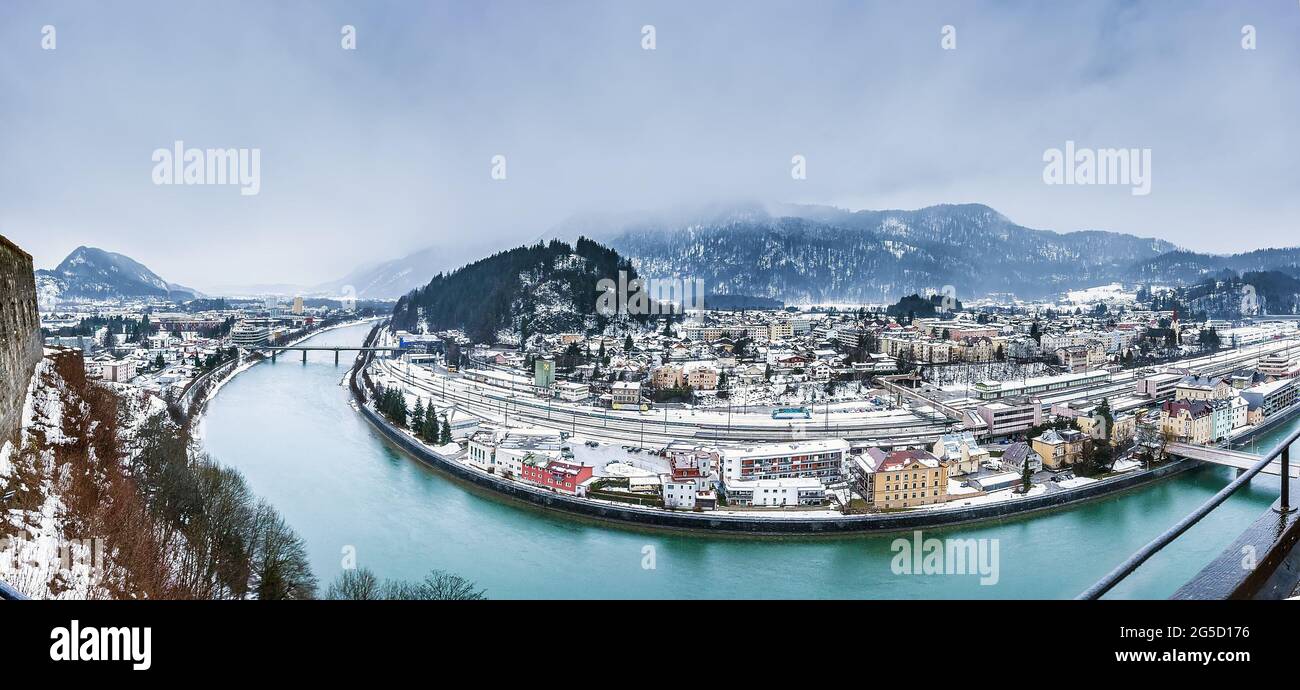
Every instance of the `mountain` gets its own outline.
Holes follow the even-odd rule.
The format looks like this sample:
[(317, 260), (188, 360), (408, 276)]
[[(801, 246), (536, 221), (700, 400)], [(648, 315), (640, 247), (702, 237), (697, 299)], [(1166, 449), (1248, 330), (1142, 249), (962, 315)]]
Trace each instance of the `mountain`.
[(400, 298), (393, 311), (392, 328), (417, 332), (432, 332), (455, 329), (480, 342), (517, 342), (534, 334), (585, 330), (588, 326), (603, 327), (603, 317), (597, 314), (597, 284), (604, 279), (618, 280), (619, 271), (627, 271), (629, 281), (637, 276), (628, 261), (612, 250), (580, 236), (573, 246), (559, 240), (503, 251), (448, 273), (440, 273), (425, 285)]
[(342, 278), (315, 286), (306, 291), (312, 295), (330, 297), (349, 294), (360, 299), (396, 299), (427, 283), (431, 275), (450, 270), (489, 253), (486, 247), (491, 246), (485, 241), (463, 238), (449, 247), (428, 247), (402, 257), (357, 269)]
[(1193, 284), (1228, 271), (1236, 273), (1279, 271), (1294, 276), (1300, 276), (1300, 248), (1267, 248), (1233, 255), (1217, 255), (1183, 251), (1170, 252), (1134, 265), (1132, 280), (1159, 284)]
[(616, 230), (605, 239), (613, 248), (630, 257), (643, 275), (702, 278), (708, 292), (773, 297), (795, 304), (838, 302), (891, 302), (911, 293), (937, 293), (950, 284), (961, 299), (1008, 291), (1022, 297), (1049, 297), (1069, 289), (1128, 279), (1134, 265), (1179, 249), (1167, 241), (1102, 231), (1059, 233), (1020, 226), (983, 204), (937, 205), (917, 210), (851, 211), (821, 206), (784, 205), (771, 212), (744, 206), (730, 215), (713, 213), (722, 220), (669, 224), (642, 223)]
[(1294, 315), (1300, 313), (1300, 279), (1281, 271), (1247, 271), (1239, 276), (1231, 270), (1226, 270), (1216, 277), (1174, 291), (1176, 302), (1175, 306), (1195, 320), (1201, 317), (1220, 319), (1237, 319), (1247, 316), (1270, 315)]
[(143, 265), (126, 256), (96, 248), (81, 246), (68, 255), (54, 270), (35, 270), (38, 296), (43, 302), (73, 299), (155, 298), (176, 301), (185, 301), (200, 296), (199, 292), (181, 285), (167, 282)]
[(315, 287), (314, 292), (340, 294), (351, 288), (357, 297), (381, 299), (399, 297), (424, 284), (430, 275), (449, 268), (444, 262), (443, 251), (430, 247), (400, 258), (361, 268), (338, 280)]

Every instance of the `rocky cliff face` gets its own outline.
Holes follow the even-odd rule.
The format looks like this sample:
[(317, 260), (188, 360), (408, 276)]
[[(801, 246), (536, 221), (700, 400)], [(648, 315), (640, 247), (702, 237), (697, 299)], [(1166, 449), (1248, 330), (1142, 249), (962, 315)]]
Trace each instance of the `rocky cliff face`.
[(0, 443), (13, 437), (17, 431), (28, 385), (34, 370), (42, 355), (42, 344), (36, 307), (37, 301), (32, 257), (4, 237), (0, 235)]

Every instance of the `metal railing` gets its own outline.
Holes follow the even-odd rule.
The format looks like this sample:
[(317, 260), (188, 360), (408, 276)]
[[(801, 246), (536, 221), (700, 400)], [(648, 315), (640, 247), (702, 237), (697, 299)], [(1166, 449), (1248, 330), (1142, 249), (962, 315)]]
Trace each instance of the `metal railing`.
[(1260, 461), (1249, 468), (1198, 508), (1139, 550), (1097, 582), (1075, 598), (1082, 600), (1090, 600), (1100, 598), (1154, 555), (1185, 532), (1220, 505), (1280, 456), (1281, 460), (1281, 492), (1277, 510), (1284, 514), (1296, 510), (1290, 503), (1290, 446), (1300, 438), (1300, 429), (1296, 429), (1280, 444), (1268, 452)]
[(26, 598), (23, 594), (10, 586), (2, 580), (0, 580), (0, 600), (25, 600)]

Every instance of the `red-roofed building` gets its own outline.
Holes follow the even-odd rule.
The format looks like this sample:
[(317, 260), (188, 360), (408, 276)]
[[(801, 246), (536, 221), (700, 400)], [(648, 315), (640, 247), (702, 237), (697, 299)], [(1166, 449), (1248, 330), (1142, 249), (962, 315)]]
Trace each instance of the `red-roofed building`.
[(527, 482), (552, 489), (558, 492), (570, 494), (577, 494), (579, 485), (594, 476), (591, 466), (573, 464), (557, 460), (542, 460), (534, 462), (527, 461), (522, 465), (521, 478)]

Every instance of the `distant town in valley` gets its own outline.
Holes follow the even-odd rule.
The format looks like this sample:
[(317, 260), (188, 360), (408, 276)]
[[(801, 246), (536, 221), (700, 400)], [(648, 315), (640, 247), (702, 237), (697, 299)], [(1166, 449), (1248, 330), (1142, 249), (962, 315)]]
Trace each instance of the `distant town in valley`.
[[(1022, 300), (1006, 294), (957, 299), (952, 293), (908, 294), (891, 303), (784, 306), (780, 300), (715, 294), (724, 309), (657, 300), (651, 315), (599, 312), (596, 279), (631, 263), (588, 239), (573, 247), (558, 241), (497, 255), (448, 274), (394, 302), (279, 295), (224, 297), (95, 294), (78, 275), (110, 253), (82, 248), (68, 262), (81, 271), (52, 272), (68, 293), (45, 293), (39, 323), (45, 348), (80, 352), (87, 378), (150, 393), (183, 418), (196, 406), (196, 384), (217, 381), (260, 359), (274, 360), (322, 329), (369, 320), (384, 321), (367, 346), (385, 348), (363, 358), (371, 403), (390, 423), (446, 460), (516, 483), (578, 498), (665, 510), (785, 516), (792, 520), (882, 512), (967, 507), (1060, 493), (1197, 454), (1193, 448), (1232, 447), (1295, 411), (1300, 358), (1300, 319), (1265, 313), (1251, 284), (1231, 275), (1180, 286), (1115, 283), (1064, 292), (1053, 299)], [(498, 314), (472, 300), (500, 291), (509, 307)], [(1243, 462), (1228, 452), (1222, 463)]]
[[(1300, 600), (1300, 235), (1295, 152), (1300, 149), (1300, 2), (1080, 2), (437, 1), (0, 2), (0, 617), (27, 617), (7, 650), (19, 668), (221, 668), (250, 676), (229, 643), (272, 660), (338, 659), (364, 673), (451, 658), (470, 669), (498, 648), (459, 631), (539, 620), (558, 644), (621, 660), (629, 637), (676, 641), (689, 626), (729, 627), (736, 611), (707, 611), (709, 600), (830, 602), (821, 621), (880, 621), (889, 638), (922, 639), (961, 620), (998, 646), (1040, 657), (1017, 670), (1174, 662), (1188, 669), (1245, 659), (1268, 642), (1285, 668), (1291, 626), (1274, 608), (1046, 607), (1070, 641), (1021, 639), (1045, 600)], [(551, 600), (543, 608), (324, 604), (301, 601), (470, 601)], [(705, 660), (749, 660), (753, 646), (745, 635), (706, 634)], [(300, 600), (290, 609), (212, 601)], [(140, 602), (101, 610), (94, 600)]]

